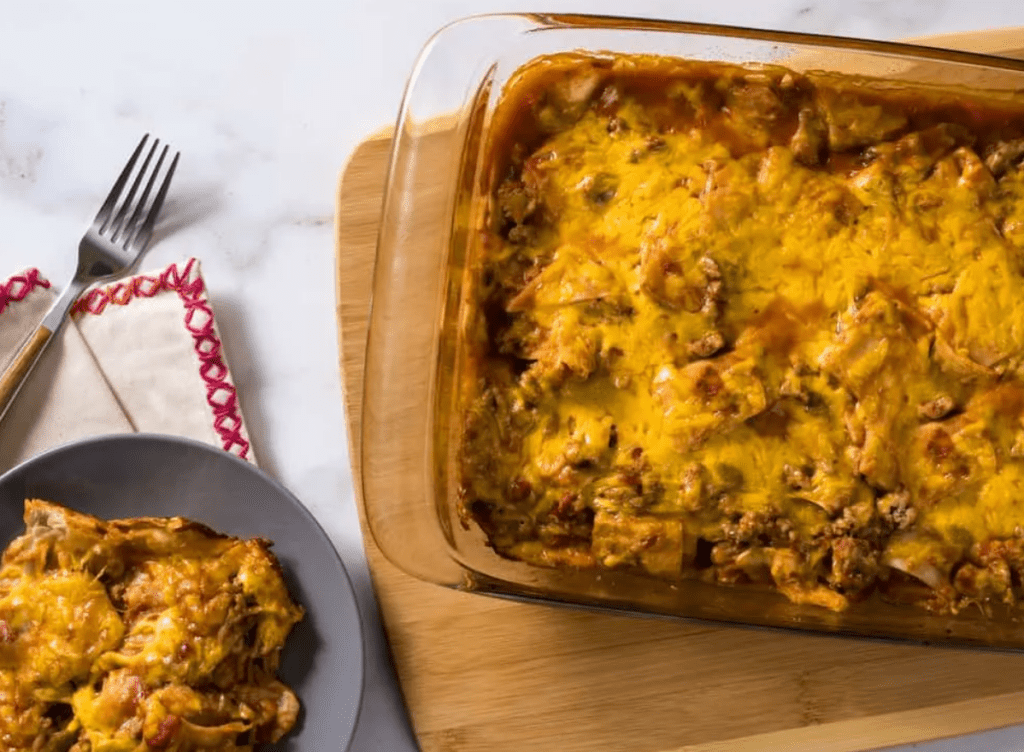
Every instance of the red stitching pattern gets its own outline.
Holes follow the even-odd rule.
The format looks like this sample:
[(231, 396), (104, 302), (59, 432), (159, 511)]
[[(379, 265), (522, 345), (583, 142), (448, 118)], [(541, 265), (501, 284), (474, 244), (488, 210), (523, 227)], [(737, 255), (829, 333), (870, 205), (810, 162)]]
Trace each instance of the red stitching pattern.
[(200, 361), (200, 374), (206, 384), (207, 402), (214, 415), (214, 427), (222, 441), (222, 448), (244, 459), (250, 451), (250, 444), (241, 433), (243, 427), (235, 388), (228, 380), (229, 372), (221, 354), (222, 344), (214, 328), (214, 317), (205, 294), (205, 286), (197, 268), (197, 259), (191, 258), (180, 269), (178, 264), (171, 264), (157, 276), (139, 275), (104, 287), (91, 290), (76, 302), (72, 310), (73, 314), (89, 313), (98, 315), (109, 305), (126, 305), (136, 297), (150, 298), (162, 291), (176, 291), (185, 307), (184, 324), (192, 335), (196, 354)]
[(19, 275), (12, 276), (6, 282), (0, 283), (0, 313), (1, 315), (10, 303), (21, 301), (36, 288), (49, 288), (51, 283), (42, 277), (37, 269), (31, 268)]

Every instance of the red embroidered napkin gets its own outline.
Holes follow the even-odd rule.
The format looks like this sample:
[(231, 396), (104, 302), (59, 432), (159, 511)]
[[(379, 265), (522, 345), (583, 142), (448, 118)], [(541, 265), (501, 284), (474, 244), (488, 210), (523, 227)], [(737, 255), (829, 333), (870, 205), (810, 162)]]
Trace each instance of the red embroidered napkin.
[[(44, 353), (0, 427), (0, 472), (52, 446), (90, 436), (134, 431), (179, 435), (210, 443), (251, 462), (255, 461), (198, 261), (192, 258), (154, 273), (141, 274), (88, 290), (73, 308), (72, 317)], [(0, 369), (5, 368), (53, 302), (55, 294), (49, 282), (34, 268), (0, 282)]]

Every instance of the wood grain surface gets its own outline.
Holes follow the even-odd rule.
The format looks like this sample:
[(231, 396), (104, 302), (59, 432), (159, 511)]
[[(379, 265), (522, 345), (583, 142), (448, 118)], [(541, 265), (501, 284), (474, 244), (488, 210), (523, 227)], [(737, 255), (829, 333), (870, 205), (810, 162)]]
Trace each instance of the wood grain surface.
[[(424, 752), (501, 752), (508, 750), (575, 752), (717, 752), (773, 749), (845, 752), (937, 738), (1024, 722), (1024, 656), (784, 633), (600, 614), (510, 602), (452, 591), (415, 580), (389, 563), (375, 545), (363, 522), (365, 546), (394, 660), (416, 734)], [(341, 367), (354, 477), (358, 486), (363, 363), (377, 231), (390, 140), (386, 132), (361, 143), (342, 172), (337, 199), (337, 285)], [(1024, 36), (1020, 29), (929, 39), (929, 43), (1024, 57)]]

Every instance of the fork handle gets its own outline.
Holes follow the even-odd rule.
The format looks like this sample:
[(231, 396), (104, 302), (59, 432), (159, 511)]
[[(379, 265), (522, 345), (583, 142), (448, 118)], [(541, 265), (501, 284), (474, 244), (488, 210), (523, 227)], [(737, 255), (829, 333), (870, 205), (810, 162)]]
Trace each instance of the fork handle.
[(0, 377), (0, 418), (4, 415), (13, 400), (25, 378), (31, 370), (39, 356), (52, 336), (52, 331), (41, 324), (31, 336), (27, 342), (16, 355), (13, 361)]
[(62, 325), (74, 303), (88, 284), (76, 276), (67, 286), (49, 310), (38, 327), (19, 351), (12, 362), (0, 376), (0, 421), (2, 421), (15, 397), (53, 335)]

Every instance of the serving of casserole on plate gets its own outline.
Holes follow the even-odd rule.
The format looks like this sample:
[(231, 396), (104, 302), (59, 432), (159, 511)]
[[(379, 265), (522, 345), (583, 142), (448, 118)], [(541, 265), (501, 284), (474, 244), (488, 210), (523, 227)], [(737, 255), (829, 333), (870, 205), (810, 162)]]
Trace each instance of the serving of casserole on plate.
[(326, 733), (338, 749), (345, 749), (355, 727), (362, 689), (363, 652), (358, 611), (345, 569), (327, 536), (297, 498), (252, 465), (214, 446), (173, 436), (130, 434), (96, 437), (48, 450), (0, 476), (0, 548), (5, 548), (0, 577), (0, 749), (77, 750), (195, 749), (320, 750)]
[(297, 722), (301, 705), (293, 692), (275, 677), (283, 646), (294, 625), (302, 619), (303, 609), (291, 600), (268, 540), (232, 538), (181, 518), (136, 518), (107, 521), (40, 499), (25, 500), (25, 531), (4, 550), (0, 579), (0, 748), (15, 750), (133, 750), (147, 747), (181, 751), (205, 748), (252, 750), (255, 744), (279, 741)]

